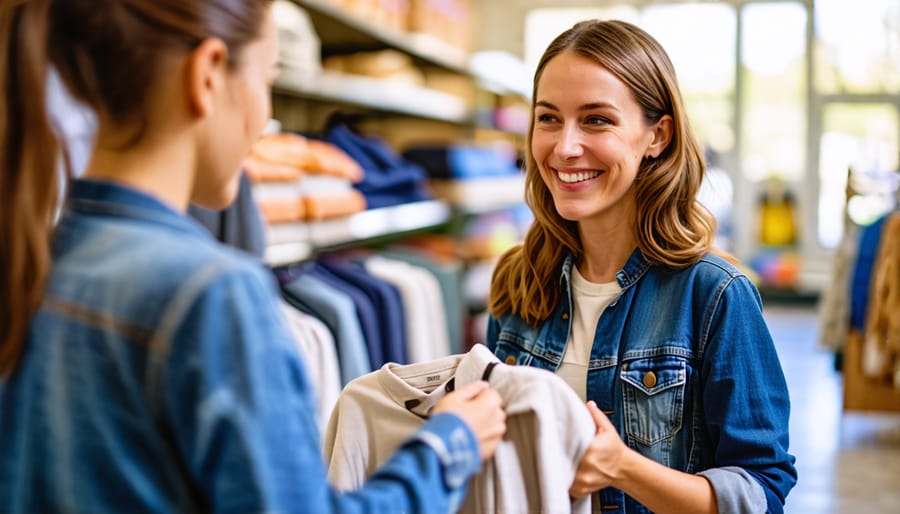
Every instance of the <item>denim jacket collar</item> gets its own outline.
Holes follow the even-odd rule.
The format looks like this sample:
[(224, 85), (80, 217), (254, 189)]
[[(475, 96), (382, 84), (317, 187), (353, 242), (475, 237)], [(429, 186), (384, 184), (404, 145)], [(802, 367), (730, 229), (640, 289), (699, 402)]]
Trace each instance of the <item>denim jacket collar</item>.
[[(619, 285), (623, 290), (629, 287), (638, 281), (647, 271), (651, 265), (643, 255), (639, 248), (635, 249), (621, 270), (616, 273), (616, 279)], [(564, 285), (567, 290), (571, 290), (571, 271), (574, 264), (574, 255), (570, 253), (564, 261), (560, 275), (560, 283)]]
[(210, 234), (200, 225), (185, 215), (173, 209), (159, 200), (145, 193), (110, 181), (82, 179), (77, 179), (72, 183), (67, 204), (67, 209), (81, 214), (108, 215), (146, 221), (167, 226), (178, 231), (200, 236), (206, 238), (211, 238)]

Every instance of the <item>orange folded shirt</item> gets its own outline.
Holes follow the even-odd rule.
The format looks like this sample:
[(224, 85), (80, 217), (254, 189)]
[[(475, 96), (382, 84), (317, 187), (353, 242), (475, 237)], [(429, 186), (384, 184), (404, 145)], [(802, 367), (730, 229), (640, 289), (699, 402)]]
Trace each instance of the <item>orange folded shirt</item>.
[(336, 217), (349, 215), (366, 210), (366, 203), (365, 198), (358, 190), (348, 190), (344, 192), (324, 194), (320, 195), (311, 195), (303, 197), (306, 219), (312, 221), (319, 221)]
[(324, 141), (312, 140), (307, 140), (307, 146), (310, 152), (310, 161), (305, 170), (311, 173), (317, 173), (337, 176), (346, 178), (355, 184), (363, 179), (363, 171), (359, 164), (341, 149), (335, 145)]
[(279, 223), (304, 220), (306, 212), (304, 202), (302, 198), (286, 198), (284, 199), (275, 199), (261, 200), (257, 202), (260, 211), (268, 223)]
[(243, 167), (249, 179), (253, 182), (292, 182), (298, 180), (304, 175), (300, 168), (266, 160), (251, 155), (244, 160)]
[(312, 158), (307, 139), (297, 134), (289, 133), (281, 133), (279, 134), (265, 134), (254, 144), (251, 150), (251, 156), (266, 161), (294, 167), (304, 171), (312, 162)]

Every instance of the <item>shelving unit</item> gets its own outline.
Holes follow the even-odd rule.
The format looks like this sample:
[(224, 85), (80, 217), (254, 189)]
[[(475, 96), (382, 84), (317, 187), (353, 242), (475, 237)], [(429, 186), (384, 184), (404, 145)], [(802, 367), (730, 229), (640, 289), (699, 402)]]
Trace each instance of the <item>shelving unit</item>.
[(466, 215), (476, 215), (511, 207), (524, 203), (524, 174), (497, 177), (492, 177), (470, 180), (430, 180), (429, 186), (436, 197), (448, 202), (459, 212)]
[[(459, 97), (430, 89), (323, 70), (315, 75), (285, 68), (276, 84), (274, 108), (277, 116), (285, 121), (285, 125), (293, 130), (310, 131), (318, 129), (335, 109), (351, 107), (374, 118), (384, 118), (393, 115), (408, 116), (439, 123), (428, 130), (447, 138), (450, 126), (456, 129), (453, 137), (471, 136), (473, 130), (479, 126), (489, 128), (490, 122), (478, 117), (475, 108)], [(365, 51), (392, 49), (411, 57), (417, 66), (423, 70), (438, 69), (455, 74), (470, 80), (478, 103), (485, 101), (485, 95), (491, 98), (523, 96), (523, 92), (513, 90), (474, 72), (465, 51), (427, 34), (407, 33), (377, 25), (324, 0), (290, 0), (307, 12), (321, 44), (323, 58)], [(516, 138), (522, 134), (508, 132), (509, 137)]]
[(292, 70), (286, 69), (280, 75), (275, 87), (275, 93), (313, 100), (319, 100), (369, 109), (383, 112), (404, 114), (422, 118), (458, 124), (467, 124), (472, 122), (471, 113), (463, 101), (457, 97), (437, 91), (406, 85), (397, 85), (374, 79), (326, 72), (313, 76)]
[[(273, 110), (285, 130), (312, 133), (319, 131), (334, 112), (339, 111), (358, 117), (358, 126), (363, 132), (377, 135), (399, 150), (418, 143), (477, 141), (484, 143), (503, 141), (519, 146), (524, 142), (524, 135), (496, 128), (485, 115), (511, 97), (523, 97), (522, 93), (483, 77), (473, 71), (466, 52), (430, 35), (405, 33), (342, 10), (338, 5), (324, 0), (290, 0), (306, 12), (320, 41), (323, 58), (360, 52), (393, 49), (410, 57), (415, 65), (426, 73), (450, 74), (468, 81), (473, 93), (465, 98), (436, 90), (326, 70), (314, 74), (287, 68), (283, 68), (273, 91)], [(365, 211), (351, 216), (325, 221), (274, 224), (268, 228), (265, 261), (272, 266), (281, 266), (309, 259), (323, 251), (387, 241), (417, 232), (439, 229), (457, 235), (466, 220), (520, 204), (524, 201), (524, 175), (460, 181), (433, 181), (429, 184), (436, 200)]]
[(468, 56), (460, 49), (426, 35), (410, 34), (380, 27), (352, 14), (345, 12), (331, 3), (320, 0), (292, 0), (298, 5), (304, 8), (310, 16), (321, 41), (324, 55), (356, 51), (392, 48), (407, 54), (428, 65), (433, 65), (462, 74), (470, 74), (467, 65)]
[(363, 243), (385, 236), (405, 234), (439, 226), (449, 221), (452, 213), (451, 208), (443, 201), (423, 201), (376, 209), (366, 210), (350, 216), (316, 222), (300, 222), (273, 224), (268, 227), (267, 234), (266, 262), (274, 267), (301, 261), (310, 258), (316, 251)]

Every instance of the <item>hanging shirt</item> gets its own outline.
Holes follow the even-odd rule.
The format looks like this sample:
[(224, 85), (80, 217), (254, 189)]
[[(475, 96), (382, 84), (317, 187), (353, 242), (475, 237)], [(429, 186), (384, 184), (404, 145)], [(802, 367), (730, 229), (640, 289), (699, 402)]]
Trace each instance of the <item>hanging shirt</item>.
[(320, 432), (324, 431), (332, 409), (341, 391), (340, 372), (333, 336), (325, 324), (317, 318), (298, 310), (282, 300), (279, 304), (295, 343), (310, 375), (310, 381), (316, 402), (316, 417)]
[(407, 354), (410, 362), (425, 362), (450, 355), (450, 346), (448, 338), (447, 321), (437, 279), (426, 270), (395, 259), (390, 259), (376, 255), (366, 259), (364, 265), (369, 273), (394, 285), (401, 294), (406, 315)]
[(459, 513), (590, 512), (590, 497), (585, 497), (573, 502), (567, 494), (577, 467), (595, 432), (595, 425), (587, 409), (575, 393), (555, 373), (535, 368), (502, 364), (484, 345), (475, 345), (467, 354), (450, 356), (432, 361), (403, 366), (391, 363), (348, 384), (338, 399), (325, 435), (325, 449), (330, 481), (338, 488), (352, 490), (360, 486), (403, 441), (426, 421), (434, 405), (450, 390), (484, 378), (501, 395), (507, 415), (507, 433), (493, 457), (469, 485), (469, 491)]
[(572, 266), (572, 291), (574, 308), (572, 312), (571, 327), (562, 362), (557, 370), (557, 374), (575, 390), (582, 400), (586, 401), (586, 389), (587, 373), (598, 320), (605, 309), (621, 291), (617, 282), (599, 283), (590, 282), (581, 275), (576, 266)]

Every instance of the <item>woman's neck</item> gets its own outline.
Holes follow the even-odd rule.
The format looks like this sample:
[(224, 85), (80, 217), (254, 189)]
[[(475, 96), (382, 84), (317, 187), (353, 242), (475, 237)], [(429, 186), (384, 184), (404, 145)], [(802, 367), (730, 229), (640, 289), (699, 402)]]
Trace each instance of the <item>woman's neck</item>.
[(101, 129), (94, 147), (93, 153), (84, 174), (85, 178), (110, 180), (146, 193), (160, 200), (181, 212), (186, 211), (190, 199), (194, 177), (194, 156), (188, 138), (177, 134), (170, 134), (162, 136), (147, 135), (134, 144), (123, 148), (119, 140), (106, 136)]
[(617, 272), (623, 268), (637, 246), (633, 224), (624, 219), (617, 222), (605, 223), (586, 221), (579, 222), (579, 230), (583, 252), (583, 258), (576, 264), (581, 275), (590, 282), (601, 283), (614, 282)]

